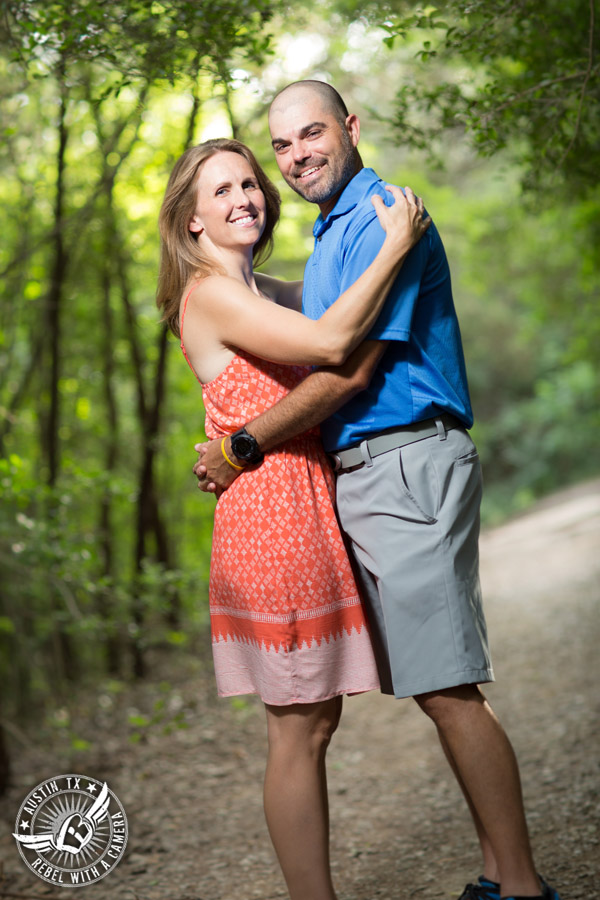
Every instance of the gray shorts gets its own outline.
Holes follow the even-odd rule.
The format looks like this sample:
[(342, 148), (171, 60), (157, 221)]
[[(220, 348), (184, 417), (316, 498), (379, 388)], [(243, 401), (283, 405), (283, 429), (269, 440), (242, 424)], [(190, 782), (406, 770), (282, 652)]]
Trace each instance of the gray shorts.
[(383, 692), (402, 698), (470, 683), (494, 681), (480, 590), (478, 564), (479, 511), (481, 498), (481, 474), (478, 453), (468, 433), (460, 427), (376, 456), (363, 467), (337, 475), (337, 500), (340, 522), (350, 541), (364, 595)]

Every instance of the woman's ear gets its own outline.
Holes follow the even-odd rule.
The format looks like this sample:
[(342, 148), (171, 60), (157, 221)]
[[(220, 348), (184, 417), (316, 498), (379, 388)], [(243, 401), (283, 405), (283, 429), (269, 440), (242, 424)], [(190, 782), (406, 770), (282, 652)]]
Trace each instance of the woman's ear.
[(201, 221), (197, 214), (194, 214), (189, 224), (189, 231), (193, 233), (200, 234), (204, 229)]

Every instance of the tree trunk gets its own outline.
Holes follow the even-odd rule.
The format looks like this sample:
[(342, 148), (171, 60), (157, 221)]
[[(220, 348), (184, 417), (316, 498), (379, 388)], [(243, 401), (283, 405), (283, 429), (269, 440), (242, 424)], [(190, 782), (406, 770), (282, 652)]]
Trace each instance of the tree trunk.
[(185, 149), (193, 146), (194, 142), (195, 128), (200, 107), (200, 97), (199, 72), (196, 71), (192, 87), (192, 93), (193, 103), (188, 122), (188, 126), (185, 144)]
[[(142, 571), (144, 559), (148, 556), (148, 536), (154, 537), (154, 556), (167, 569), (173, 568), (169, 542), (162, 518), (158, 501), (155, 477), (154, 463), (158, 447), (158, 440), (166, 379), (166, 367), (168, 344), (168, 328), (163, 325), (158, 338), (158, 358), (154, 382), (154, 396), (152, 406), (146, 418), (144, 432), (143, 460), (140, 475), (138, 495), (137, 538), (136, 547), (136, 571), (139, 575)], [(146, 671), (138, 637), (143, 627), (143, 606), (140, 595), (136, 593), (133, 608), (137, 634), (133, 643), (134, 674), (142, 678)], [(173, 627), (179, 626), (179, 606), (177, 594), (172, 597), (172, 604), (168, 616), (169, 624)]]
[[(150, 462), (151, 486), (150, 498), (152, 515), (151, 528), (155, 543), (156, 558), (166, 570), (174, 569), (175, 565), (167, 531), (161, 511), (154, 472), (154, 459), (157, 453), (166, 383), (168, 352), (168, 330), (165, 325), (161, 330), (158, 339), (158, 360), (155, 376), (152, 414), (148, 423), (148, 432), (146, 446), (150, 448), (151, 454)], [(180, 628), (181, 622), (180, 597), (174, 590), (170, 596), (170, 603), (167, 619), (169, 626), (174, 629)]]
[[(149, 496), (152, 476), (147, 453), (148, 409), (144, 377), (144, 368), (142, 351), (138, 337), (135, 311), (131, 299), (126, 261), (121, 242), (115, 241), (115, 257), (121, 297), (125, 313), (126, 324), (137, 391), (138, 418), (143, 444), (142, 450), (143, 460), (139, 476), (136, 524), (136, 535), (132, 591), (131, 614), (135, 629), (130, 641), (134, 677), (142, 679), (145, 674), (145, 663), (141, 638), (144, 616), (140, 579), (143, 563), (147, 554), (146, 542)], [(118, 237), (115, 224), (115, 236)]]
[[(125, 312), (126, 324), (131, 350), (138, 401), (138, 415), (142, 432), (146, 418), (146, 403), (143, 374), (143, 355), (136, 331), (135, 313), (130, 298), (126, 260), (114, 205), (114, 184), (118, 170), (135, 145), (149, 83), (144, 83), (140, 90), (135, 112), (115, 124), (107, 135), (102, 117), (102, 103), (95, 102), (93, 80), (86, 81), (87, 98), (93, 111), (104, 161), (112, 153), (118, 153), (120, 159), (116, 165), (104, 165), (97, 192), (105, 197), (105, 263), (103, 275), (103, 384), (109, 434), (105, 447), (104, 469), (108, 480), (115, 469), (119, 453), (118, 434), (118, 410), (114, 388), (114, 327), (110, 298), (113, 276), (115, 270)], [(99, 506), (100, 545), (103, 573), (109, 585), (100, 598), (101, 606), (100, 612), (107, 627), (106, 650), (107, 669), (112, 674), (119, 674), (122, 667), (122, 650), (118, 634), (111, 629), (115, 615), (111, 586), (115, 579), (114, 564), (114, 548), (112, 528), (112, 502), (109, 482), (107, 483)], [(134, 124), (134, 130), (125, 147), (118, 146), (125, 127)], [(142, 663), (133, 664), (136, 671), (140, 670)], [(140, 617), (133, 611), (134, 620)]]
[(230, 123), (233, 138), (240, 141), (240, 127), (234, 113), (231, 98), (230, 76), (228, 71), (223, 64), (220, 67), (220, 74), (223, 90), (223, 98), (225, 107)]
[(110, 300), (111, 288), (111, 261), (114, 245), (114, 235), (111, 227), (107, 227), (107, 232), (102, 291), (102, 310), (104, 331), (103, 350), (103, 388), (106, 410), (108, 433), (105, 446), (104, 473), (107, 480), (100, 502), (99, 521), (99, 540), (103, 574), (108, 585), (102, 593), (100, 600), (100, 611), (106, 626), (106, 639), (105, 643), (107, 670), (112, 675), (119, 675), (121, 666), (119, 635), (115, 628), (115, 613), (113, 600), (114, 568), (112, 517), (112, 498), (110, 479), (115, 470), (118, 456), (118, 413), (113, 381), (114, 373), (113, 353), (114, 349), (114, 336), (113, 319)]
[(43, 447), (47, 455), (48, 473), (48, 484), (53, 488), (56, 484), (60, 462), (59, 433), (60, 407), (60, 394), (59, 387), (61, 352), (61, 306), (67, 269), (67, 258), (64, 235), (64, 190), (65, 156), (68, 137), (66, 118), (68, 95), (64, 80), (65, 73), (64, 64), (60, 64), (57, 75), (60, 91), (60, 101), (58, 131), (57, 173), (54, 215), (54, 247), (52, 271), (46, 307), (50, 360), (49, 397), (49, 407), (44, 438)]
[[(60, 385), (62, 344), (61, 337), (61, 306), (67, 272), (68, 260), (65, 243), (65, 186), (64, 181), (68, 135), (66, 120), (68, 100), (68, 89), (65, 78), (65, 61), (61, 58), (56, 73), (59, 95), (58, 146), (56, 162), (56, 190), (54, 210), (54, 228), (53, 255), (50, 284), (46, 302), (46, 314), (49, 361), (49, 381), (48, 414), (43, 418), (42, 451), (46, 453), (48, 487), (56, 488), (60, 465), (59, 429), (60, 425)], [(63, 629), (57, 628), (53, 642), (57, 671), (68, 681), (76, 680), (78, 672), (76, 657), (69, 638)], [(51, 609), (56, 612), (63, 607), (63, 600), (55, 589), (51, 588)], [(55, 519), (55, 505), (52, 499), (49, 514), (50, 520)]]
[(0, 722), (0, 796), (5, 794), (9, 785), (11, 768), (10, 763), (10, 757), (3, 727)]

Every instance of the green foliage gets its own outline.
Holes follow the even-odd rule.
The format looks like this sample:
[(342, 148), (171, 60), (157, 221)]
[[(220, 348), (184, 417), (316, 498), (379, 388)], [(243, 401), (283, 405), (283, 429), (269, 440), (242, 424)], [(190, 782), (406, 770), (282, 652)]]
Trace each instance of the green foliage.
[[(128, 723), (132, 730), (129, 736), (130, 742), (135, 743), (145, 740), (153, 733), (158, 732), (164, 735), (168, 735), (174, 730), (185, 730), (189, 725), (185, 718), (185, 710), (180, 708), (181, 698), (174, 692), (170, 698), (163, 695), (154, 701), (151, 715), (144, 714), (137, 712), (129, 712)], [(170, 690), (167, 685), (166, 690)]]
[[(113, 74), (119, 74), (118, 89), (137, 77), (149, 80), (166, 79), (173, 83), (176, 77), (195, 75), (201, 67), (219, 78), (228, 77), (227, 61), (237, 51), (250, 60), (259, 64), (268, 52), (271, 36), (264, 27), (271, 18), (277, 5), (273, 0), (231, 0), (222, 3), (211, 0), (115, 0), (55, 0), (49, 3), (38, 0), (8, 0), (6, 25), (14, 58), (28, 68), (33, 67), (35, 76), (40, 77), (70, 63), (101, 63)], [(108, 88), (115, 90), (114, 82)]]
[(451, 0), (436, 6), (391, 16), (382, 25), (389, 35), (383, 40), (392, 48), (400, 40), (423, 40), (414, 56), (415, 82), (404, 84), (398, 94), (394, 125), (403, 142), (408, 139), (424, 150), (448, 128), (466, 128), (477, 151), (489, 157), (506, 147), (524, 164), (524, 184), (531, 189), (563, 189), (569, 197), (584, 195), (595, 182), (600, 163), (600, 65), (597, 54), (600, 19), (596, 14), (594, 0), (575, 0), (567, 4), (558, 0), (518, 0), (512, 4), (497, 0)]
[[(81, 672), (78, 678), (79, 684), (91, 683), (105, 672), (107, 641), (114, 640), (125, 652), (132, 635), (136, 635), (139, 646), (146, 650), (162, 645), (180, 646), (191, 639), (186, 633), (164, 627), (176, 595), (193, 598), (192, 606), (184, 605), (186, 621), (195, 632), (206, 625), (207, 613), (203, 600), (206, 582), (205, 564), (190, 565), (185, 572), (161, 567), (147, 559), (134, 587), (142, 596), (143, 622), (141, 626), (132, 618), (131, 587), (126, 554), (112, 577), (101, 574), (101, 545), (96, 532), (96, 510), (89, 500), (102, 490), (103, 478), (73, 469), (66, 473), (68, 484), (53, 492), (38, 481), (24, 461), (13, 455), (10, 460), (0, 460), (2, 511), (0, 519), (0, 568), (3, 584), (0, 627), (0, 677), (8, 692), (18, 696), (25, 668), (27, 681), (40, 699), (49, 694), (63, 695), (65, 666), (58, 635), (67, 635), (73, 640)], [(132, 499), (125, 484), (115, 482), (108, 487), (120, 501), (122, 521), (120, 532), (126, 535)]]

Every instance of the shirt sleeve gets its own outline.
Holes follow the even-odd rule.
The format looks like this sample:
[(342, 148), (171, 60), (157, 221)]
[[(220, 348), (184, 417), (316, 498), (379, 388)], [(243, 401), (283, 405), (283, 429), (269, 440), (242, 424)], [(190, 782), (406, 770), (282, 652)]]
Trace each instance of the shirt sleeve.
[[(386, 300), (382, 311), (373, 327), (367, 336), (366, 340), (386, 340), (409, 341), (411, 324), (416, 301), (419, 294), (428, 256), (427, 232), (408, 254)], [(346, 236), (340, 293), (350, 287), (368, 267), (377, 255), (386, 236), (373, 208), (372, 215), (369, 210), (358, 221), (354, 220)]]

